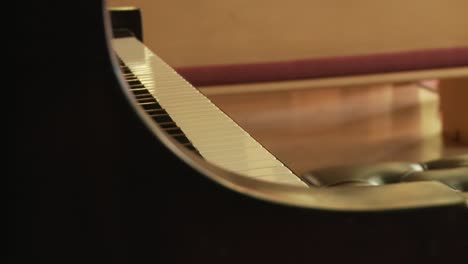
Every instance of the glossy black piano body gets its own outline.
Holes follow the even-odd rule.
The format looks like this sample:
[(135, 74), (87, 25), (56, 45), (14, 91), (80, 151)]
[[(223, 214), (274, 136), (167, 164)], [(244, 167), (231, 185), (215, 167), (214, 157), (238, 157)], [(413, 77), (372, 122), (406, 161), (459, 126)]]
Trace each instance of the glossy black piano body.
[(110, 32), (106, 32), (105, 8), (100, 1), (79, 1), (72, 4), (61, 1), (46, 4), (37, 2), (26, 3), (19, 9), (16, 40), (17, 72), (13, 118), (8, 126), (13, 141), (10, 174), (14, 182), (11, 192), (12, 204), (9, 216), (14, 231), (11, 237), (13, 247), (9, 257), (12, 263), (24, 263), (25, 257), (32, 256), (34, 262), (55, 263), (311, 263), (315, 262), (340, 263), (346, 261), (360, 263), (455, 263), (465, 256), (468, 248), (467, 231), (468, 220), (466, 207), (459, 204), (418, 209), (360, 212), (337, 211), (291, 206), (253, 197), (228, 188), (214, 181), (177, 156), (167, 146), (142, 119), (123, 90), (116, 63), (109, 42)]

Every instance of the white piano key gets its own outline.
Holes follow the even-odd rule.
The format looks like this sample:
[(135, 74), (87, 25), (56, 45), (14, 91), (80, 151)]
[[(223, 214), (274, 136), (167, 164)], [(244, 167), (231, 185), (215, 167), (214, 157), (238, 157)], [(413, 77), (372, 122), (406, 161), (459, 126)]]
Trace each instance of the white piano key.
[(292, 177), (289, 175), (270, 175), (272, 176), (256, 177), (256, 179), (257, 179), (270, 182), (286, 184), (296, 186), (301, 186), (303, 187), (307, 185), (297, 177)]
[(239, 173), (248, 175), (254, 177), (274, 176), (275, 175), (287, 175), (294, 176), (288, 168), (281, 164), (278, 164), (276, 167), (264, 168), (253, 169), (245, 171), (239, 171)]
[(247, 161), (254, 160), (252, 161), (261, 160), (276, 160), (276, 158), (271, 154), (267, 152), (264, 152), (258, 149), (255, 149), (252, 153), (248, 153), (248, 151), (240, 150), (236, 150), (228, 152), (222, 152), (214, 153), (206, 152), (205, 150), (204, 154), (208, 156), (211, 155), (213, 156), (216, 155), (216, 160), (221, 164), (230, 164), (228, 163)]
[(270, 160), (261, 160), (257, 161), (253, 160), (243, 160), (236, 162), (230, 163), (226, 163), (218, 162), (218, 165), (219, 164), (226, 168), (230, 169), (234, 169), (239, 172), (251, 171), (252, 170), (270, 168), (277, 166), (278, 162), (279, 161), (272, 159), (268, 159)]

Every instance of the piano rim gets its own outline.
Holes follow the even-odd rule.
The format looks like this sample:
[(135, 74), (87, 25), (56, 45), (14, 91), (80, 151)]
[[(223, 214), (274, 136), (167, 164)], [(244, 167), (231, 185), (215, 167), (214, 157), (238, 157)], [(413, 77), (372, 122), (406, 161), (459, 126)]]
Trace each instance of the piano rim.
[[(227, 191), (234, 191), (258, 200), (262, 200), (266, 202), (296, 207), (332, 211), (378, 211), (401, 210), (448, 206), (457, 206), (466, 208), (468, 197), (439, 182), (414, 182), (384, 185), (376, 187), (362, 186), (345, 186), (329, 188), (302, 187), (271, 182), (255, 179), (223, 169), (203, 159), (172, 138), (156, 123), (152, 120), (138, 103), (134, 95), (130, 92), (130, 88), (120, 71), (118, 60), (115, 54), (109, 51), (112, 65), (122, 91), (138, 116), (149, 130), (154, 134), (156, 140), (160, 140), (165, 147), (190, 167), (211, 180), (225, 187)], [(108, 50), (112, 51), (112, 31), (109, 13), (103, 7), (106, 38)]]

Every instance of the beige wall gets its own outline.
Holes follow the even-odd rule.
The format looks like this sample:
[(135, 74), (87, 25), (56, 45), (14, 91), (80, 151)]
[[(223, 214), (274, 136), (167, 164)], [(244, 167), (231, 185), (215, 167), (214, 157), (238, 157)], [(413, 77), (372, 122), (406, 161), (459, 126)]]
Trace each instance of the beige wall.
[(273, 61), (313, 57), (359, 54), (414, 49), (468, 45), (468, 17), (466, 13), (468, 6), (468, 0), (393, 0), (389, 1), (367, 0), (240, 0), (108, 0), (109, 6), (133, 5), (141, 8), (144, 22), (143, 28), (146, 45), (173, 66), (177, 66)]

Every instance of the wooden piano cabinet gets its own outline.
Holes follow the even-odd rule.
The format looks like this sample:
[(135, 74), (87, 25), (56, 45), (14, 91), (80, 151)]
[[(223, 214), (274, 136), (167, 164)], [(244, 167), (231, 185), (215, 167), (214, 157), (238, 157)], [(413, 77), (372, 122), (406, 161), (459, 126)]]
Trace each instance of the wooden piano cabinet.
[(447, 79), (441, 80), (439, 85), (440, 103), (440, 107), (443, 133), (445, 142), (448, 144), (455, 142), (459, 143), (468, 144), (468, 78), (455, 78), (453, 79)]

